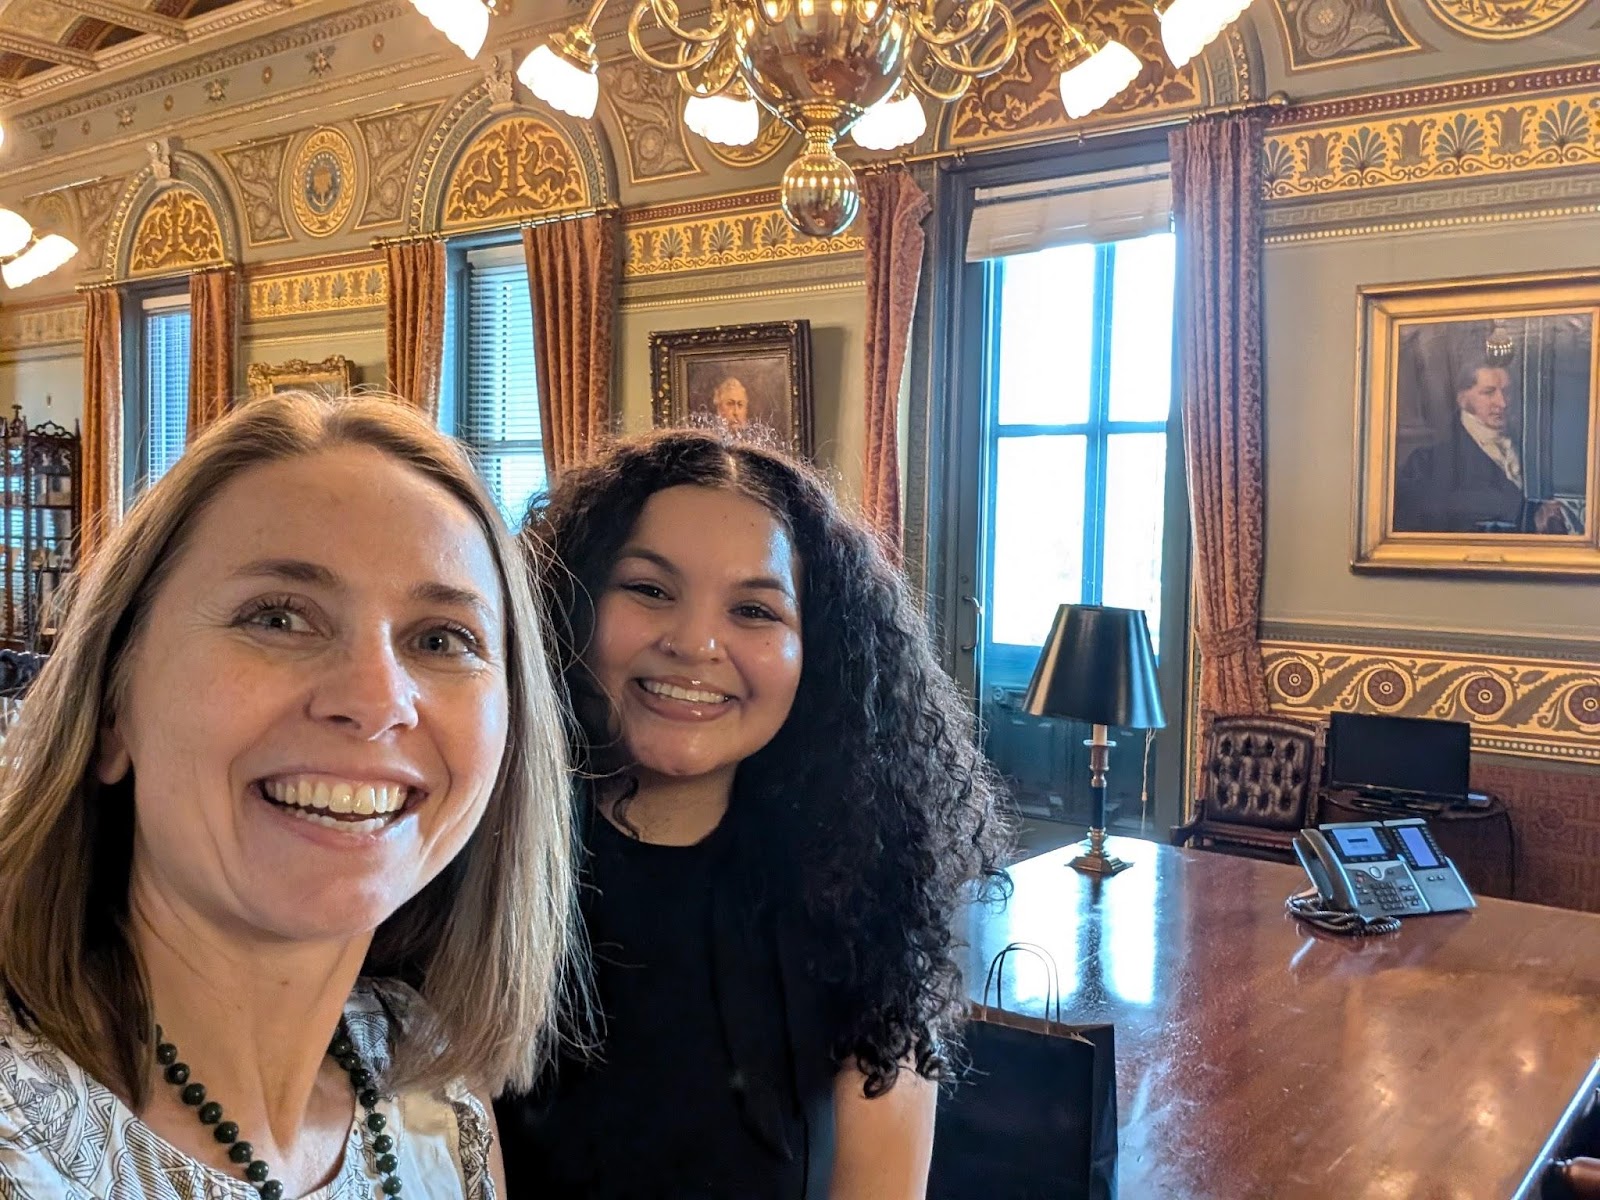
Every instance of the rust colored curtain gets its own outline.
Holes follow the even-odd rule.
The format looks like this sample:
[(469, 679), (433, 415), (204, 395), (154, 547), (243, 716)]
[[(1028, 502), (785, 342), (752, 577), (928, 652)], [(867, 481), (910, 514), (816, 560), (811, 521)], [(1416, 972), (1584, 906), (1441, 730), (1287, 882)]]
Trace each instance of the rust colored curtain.
[(195, 272), (190, 278), (191, 348), (187, 440), (192, 442), (198, 434), (229, 411), (235, 397), (234, 368), (237, 333), (238, 282), (235, 268), (225, 268)]
[(1263, 492), (1261, 304), (1262, 239), (1260, 165), (1264, 120), (1257, 114), (1201, 119), (1170, 134), (1173, 198), (1178, 239), (1178, 335), (1184, 427), (1195, 557), (1195, 626), (1201, 656), (1199, 698), (1202, 714), (1251, 715), (1269, 711), (1258, 634), (1263, 563)]
[(389, 289), (386, 324), (388, 387), (396, 395), (437, 421), (444, 341), (446, 254), (444, 244), (435, 238), (387, 245), (386, 250)]
[(581, 461), (610, 429), (617, 293), (616, 214), (595, 215), (528, 227), (522, 230), (534, 319), (535, 350), (543, 448), (548, 478), (554, 480), (565, 466)]
[(87, 291), (83, 348), (84, 390), (81, 466), (83, 473), (78, 556), (81, 565), (120, 521), (122, 502), (122, 415), (121, 296), (114, 288), (98, 288)]
[(862, 181), (865, 232), (867, 321), (865, 345), (865, 435), (862, 505), (864, 515), (877, 532), (886, 552), (898, 564), (903, 556), (898, 437), (898, 407), (925, 243), (922, 222), (931, 210), (929, 198), (902, 167), (878, 174), (868, 174)]

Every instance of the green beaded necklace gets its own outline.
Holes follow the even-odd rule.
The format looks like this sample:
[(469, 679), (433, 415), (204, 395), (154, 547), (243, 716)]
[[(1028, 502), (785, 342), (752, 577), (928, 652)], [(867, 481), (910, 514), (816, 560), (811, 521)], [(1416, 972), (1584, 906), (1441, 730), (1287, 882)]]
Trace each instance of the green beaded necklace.
[[(250, 1142), (239, 1140), (240, 1130), (235, 1122), (225, 1120), (221, 1104), (207, 1100), (204, 1085), (190, 1081), (190, 1067), (179, 1060), (176, 1046), (164, 1039), (160, 1026), (156, 1028), (156, 1062), (163, 1067), (165, 1080), (181, 1089), (180, 1098), (185, 1105), (196, 1108), (199, 1122), (212, 1128), (215, 1141), (229, 1147), (228, 1158), (242, 1167), (246, 1179), (257, 1187), (261, 1200), (282, 1200), (283, 1185), (269, 1176), (269, 1165), (255, 1156)], [(386, 1197), (398, 1196), (402, 1189), (393, 1137), (385, 1133), (386, 1118), (375, 1110), (380, 1098), (370, 1072), (365, 1069), (342, 1020), (328, 1051), (348, 1074), (360, 1105), (367, 1111), (362, 1126), (374, 1168), (381, 1177), (380, 1189)]]

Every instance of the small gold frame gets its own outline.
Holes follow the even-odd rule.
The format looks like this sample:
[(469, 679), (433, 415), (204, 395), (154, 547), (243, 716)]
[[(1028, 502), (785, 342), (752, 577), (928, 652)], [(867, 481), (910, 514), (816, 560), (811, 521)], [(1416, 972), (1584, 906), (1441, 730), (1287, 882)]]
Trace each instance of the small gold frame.
[(319, 362), (296, 359), (279, 364), (251, 363), (247, 371), (248, 396), (252, 399), (284, 391), (305, 390), (336, 396), (348, 393), (355, 384), (355, 371), (352, 363), (342, 355), (333, 355)]
[[(1362, 287), (1358, 289), (1352, 568), (1359, 571), (1417, 571), (1534, 576), (1600, 576), (1600, 269)], [(1396, 529), (1397, 478), (1402, 465), (1397, 447), (1403, 330), (1447, 323), (1515, 322), (1530, 318), (1566, 318), (1587, 322), (1589, 363), (1582, 523), (1578, 532), (1478, 531), (1440, 532)]]

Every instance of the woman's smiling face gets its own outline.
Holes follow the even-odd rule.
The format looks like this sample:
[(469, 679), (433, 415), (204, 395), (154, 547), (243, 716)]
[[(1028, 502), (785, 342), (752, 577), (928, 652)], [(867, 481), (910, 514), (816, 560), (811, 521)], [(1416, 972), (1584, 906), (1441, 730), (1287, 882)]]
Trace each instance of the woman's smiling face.
[(771, 741), (790, 714), (802, 670), (800, 568), (788, 530), (765, 506), (735, 491), (680, 485), (651, 496), (622, 549), (598, 602), (596, 635), (587, 662), (613, 705), (626, 751), (637, 768), (663, 776), (689, 778), (728, 773)]
[(503, 593), (491, 547), (470, 511), (435, 483), (375, 449), (346, 446), (249, 469), (228, 482), (202, 512), (145, 614), (121, 671), (120, 705), (103, 734), (98, 774), (107, 783), (133, 772), (136, 818), (133, 891), (245, 936), (292, 940), (350, 937), (372, 930), (427, 884), (461, 850), (485, 812), (506, 746), (508, 717)]

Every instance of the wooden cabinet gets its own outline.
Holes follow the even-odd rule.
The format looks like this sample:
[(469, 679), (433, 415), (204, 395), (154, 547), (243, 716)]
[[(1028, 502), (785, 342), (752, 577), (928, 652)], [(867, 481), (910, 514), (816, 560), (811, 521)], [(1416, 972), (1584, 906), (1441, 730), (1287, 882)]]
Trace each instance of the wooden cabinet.
[(81, 507), (81, 437), (50, 421), (30, 429), (22, 417), (20, 406), (14, 406), (14, 418), (0, 423), (0, 467), (3, 471), (0, 494), (3, 504), (3, 541), (0, 545), (0, 578), (4, 589), (0, 599), (0, 644), (15, 649), (48, 651), (53, 640), (66, 582), (76, 565)]

